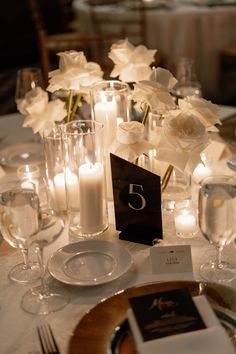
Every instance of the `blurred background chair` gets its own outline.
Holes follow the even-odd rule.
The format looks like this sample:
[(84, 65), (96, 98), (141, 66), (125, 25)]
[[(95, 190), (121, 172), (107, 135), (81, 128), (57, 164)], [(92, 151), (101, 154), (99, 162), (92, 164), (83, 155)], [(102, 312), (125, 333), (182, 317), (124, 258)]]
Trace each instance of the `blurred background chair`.
[[(72, 50), (72, 49), (84, 52), (88, 60), (97, 62), (102, 68), (104, 72), (104, 76), (107, 78), (111, 70), (112, 62), (107, 60), (107, 54), (111, 45), (114, 41), (126, 37), (123, 31), (104, 35), (99, 33), (94, 36), (85, 36), (73, 30), (73, 15), (70, 10), (71, 0), (51, 0), (44, 3), (51, 6), (51, 16), (50, 13), (50, 8), (45, 7), (42, 0), (27, 0), (29, 5), (30, 10), (35, 29), (37, 34), (41, 65), (45, 81), (47, 84), (48, 72), (58, 67), (58, 57), (56, 57), (56, 53), (67, 50)], [(56, 26), (51, 22), (54, 17), (55, 18)]]
[[(123, 31), (129, 39), (129, 41), (135, 45), (141, 44), (146, 45), (147, 43), (146, 18), (146, 9), (145, 5), (142, 0), (103, 0), (105, 1), (97, 0), (88, 0), (87, 2), (90, 7), (90, 12), (91, 22), (93, 26), (93, 33), (96, 33), (102, 36), (105, 34), (109, 33), (113, 34), (119, 31)], [(119, 16), (118, 10), (116, 12), (118, 6), (126, 6), (128, 11), (132, 10), (132, 15), (128, 18), (123, 16)], [(111, 16), (109, 17), (102, 15), (101, 6), (107, 6), (111, 6)]]
[(227, 105), (235, 105), (236, 99), (236, 88), (235, 90), (236, 84), (235, 85), (236, 79), (236, 44), (232, 44), (222, 49), (219, 54), (220, 68), (220, 79), (219, 86), (222, 87), (221, 94), (221, 102)]

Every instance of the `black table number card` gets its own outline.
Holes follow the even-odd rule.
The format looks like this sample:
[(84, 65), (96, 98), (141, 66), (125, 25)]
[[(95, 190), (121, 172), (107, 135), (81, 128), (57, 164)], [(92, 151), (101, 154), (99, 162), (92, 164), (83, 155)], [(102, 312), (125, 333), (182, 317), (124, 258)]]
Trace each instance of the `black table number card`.
[(134, 242), (152, 245), (154, 239), (163, 237), (162, 225), (160, 176), (150, 172), (119, 157), (110, 153), (111, 161), (111, 166), (114, 202), (116, 227), (117, 230), (121, 231), (120, 236), (119, 234), (120, 239), (128, 240)]
[(189, 291), (187, 288), (182, 288), (173, 290), (144, 295), (130, 298), (129, 300), (134, 319), (136, 322), (139, 330), (144, 342), (147, 341), (164, 337), (198, 330), (206, 328), (205, 324), (201, 317)]

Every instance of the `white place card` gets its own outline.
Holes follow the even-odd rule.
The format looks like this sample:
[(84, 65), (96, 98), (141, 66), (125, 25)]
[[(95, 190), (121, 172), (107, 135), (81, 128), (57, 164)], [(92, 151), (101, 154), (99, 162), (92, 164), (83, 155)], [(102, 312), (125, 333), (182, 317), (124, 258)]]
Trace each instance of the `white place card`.
[(222, 156), (227, 149), (225, 143), (219, 141), (215, 141), (211, 140), (210, 144), (205, 148), (203, 152), (206, 157), (206, 160), (211, 162), (212, 163), (219, 161)]
[(192, 262), (191, 249), (190, 245), (176, 245), (174, 246), (158, 246), (150, 248), (150, 256), (151, 260), (152, 272), (156, 274), (167, 274), (174, 273), (172, 274), (181, 273), (191, 273), (191, 275), (193, 271)]

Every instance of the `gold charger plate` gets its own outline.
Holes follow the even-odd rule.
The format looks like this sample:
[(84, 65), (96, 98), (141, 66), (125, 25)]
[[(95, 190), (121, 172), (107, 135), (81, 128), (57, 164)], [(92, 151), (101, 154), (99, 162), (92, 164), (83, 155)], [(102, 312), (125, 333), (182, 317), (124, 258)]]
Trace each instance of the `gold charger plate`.
[(190, 290), (192, 296), (205, 295), (212, 305), (217, 305), (227, 309), (236, 310), (236, 293), (232, 288), (219, 284), (213, 284), (201, 282), (189, 281), (173, 281), (169, 282), (165, 282), (153, 283), (126, 289), (103, 301), (98, 304), (82, 318), (76, 327), (73, 335), (70, 339), (68, 353), (71, 354), (106, 354), (114, 352), (120, 354), (137, 354), (132, 337), (128, 332), (123, 337), (115, 351), (110, 350), (112, 338), (119, 327), (127, 319), (126, 315), (129, 305), (128, 299), (133, 296), (138, 296), (151, 293), (186, 287)]

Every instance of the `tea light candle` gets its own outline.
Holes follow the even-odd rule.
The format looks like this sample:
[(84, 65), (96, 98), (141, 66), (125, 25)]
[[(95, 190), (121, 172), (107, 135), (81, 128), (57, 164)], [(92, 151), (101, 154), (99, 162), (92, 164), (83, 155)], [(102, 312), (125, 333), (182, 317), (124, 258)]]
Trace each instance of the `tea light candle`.
[(66, 169), (66, 186), (65, 183), (65, 173), (63, 172), (57, 174), (54, 178), (54, 182), (55, 196), (57, 208), (60, 210), (66, 210), (67, 208), (66, 187), (67, 184), (67, 189), (69, 198), (70, 206), (74, 207), (73, 206), (74, 204), (78, 204), (77, 199), (78, 201), (78, 195), (79, 185), (77, 176), (68, 169)]
[(209, 166), (203, 164), (203, 163), (199, 163), (201, 164), (198, 164), (193, 173), (193, 178), (197, 184), (198, 183), (201, 182), (202, 179), (211, 175), (212, 173), (212, 172)]
[(176, 211), (174, 220), (175, 222), (175, 226), (177, 235), (183, 237), (191, 237), (197, 232), (198, 228), (197, 223), (197, 219), (195, 214), (194, 211), (186, 209), (181, 209), (177, 211)]
[(95, 233), (101, 231), (103, 224), (103, 167), (101, 163), (86, 163), (81, 165), (79, 169), (79, 179), (80, 201), (80, 223), (82, 232), (87, 233)]
[[(33, 183), (36, 187), (36, 191), (38, 188), (38, 180), (40, 173), (39, 167), (36, 165), (31, 164), (27, 164), (25, 165), (19, 166), (17, 170), (17, 176), (24, 181), (22, 184), (23, 187), (27, 187), (27, 182)], [(29, 186), (31, 186), (30, 183)]]

